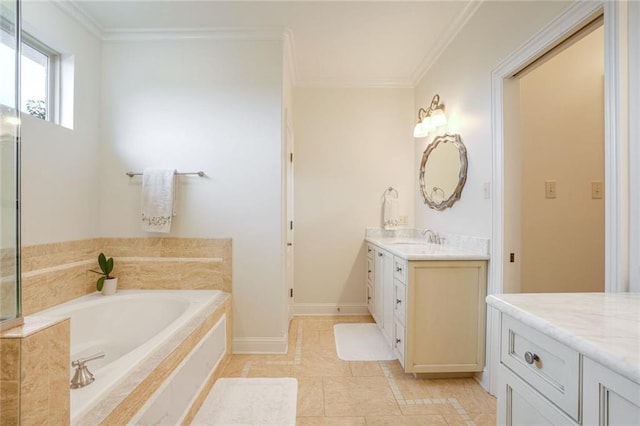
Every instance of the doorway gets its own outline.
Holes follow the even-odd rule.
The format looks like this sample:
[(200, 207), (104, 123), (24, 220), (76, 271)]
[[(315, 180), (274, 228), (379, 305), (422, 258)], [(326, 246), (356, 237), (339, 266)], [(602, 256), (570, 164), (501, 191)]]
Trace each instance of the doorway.
[(504, 292), (532, 293), (573, 292), (604, 292), (605, 245), (604, 162), (604, 34), (601, 16), (589, 23), (529, 65), (509, 78), (504, 95), (511, 108), (505, 114), (505, 208), (505, 224), (504, 237), (507, 260), (504, 264)]

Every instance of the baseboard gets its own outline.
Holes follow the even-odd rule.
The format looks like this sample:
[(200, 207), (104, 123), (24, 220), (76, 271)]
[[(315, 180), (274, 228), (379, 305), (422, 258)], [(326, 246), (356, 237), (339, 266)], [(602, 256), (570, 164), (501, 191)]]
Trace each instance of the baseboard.
[(298, 303), (293, 305), (294, 315), (305, 316), (317, 316), (340, 315), (368, 315), (369, 312), (366, 304), (361, 304), (347, 303), (341, 304), (329, 303), (323, 304), (314, 303), (316, 304), (306, 303)]
[(232, 354), (287, 354), (288, 336), (286, 335), (282, 337), (253, 337), (233, 338)]

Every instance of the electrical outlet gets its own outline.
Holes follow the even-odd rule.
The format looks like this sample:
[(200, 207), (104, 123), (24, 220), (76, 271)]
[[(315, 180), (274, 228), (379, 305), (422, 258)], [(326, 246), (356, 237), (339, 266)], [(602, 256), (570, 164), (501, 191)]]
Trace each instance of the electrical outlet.
[(485, 182), (483, 185), (484, 199), (490, 199), (491, 197), (491, 186), (490, 182)]
[(594, 199), (602, 199), (603, 197), (603, 182), (601, 181), (592, 181), (591, 184), (591, 198)]
[(408, 225), (408, 218), (405, 214), (405, 216), (399, 216), (398, 224), (401, 225)]
[(555, 199), (557, 195), (556, 181), (545, 181), (545, 198), (548, 199)]

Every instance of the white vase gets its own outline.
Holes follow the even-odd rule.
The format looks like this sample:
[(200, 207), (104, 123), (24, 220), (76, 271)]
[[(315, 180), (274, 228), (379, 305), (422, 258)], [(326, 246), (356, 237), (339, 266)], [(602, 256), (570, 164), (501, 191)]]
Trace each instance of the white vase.
[(103, 296), (105, 296), (112, 295), (116, 293), (117, 289), (118, 278), (111, 278), (109, 279), (105, 279), (101, 292)]

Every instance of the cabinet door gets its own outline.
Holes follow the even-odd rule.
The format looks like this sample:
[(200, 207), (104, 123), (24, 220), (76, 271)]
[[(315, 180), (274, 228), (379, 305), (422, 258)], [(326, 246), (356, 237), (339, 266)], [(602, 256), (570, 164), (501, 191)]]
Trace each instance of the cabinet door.
[(374, 304), (373, 317), (379, 327), (382, 327), (383, 315), (383, 294), (384, 272), (384, 252), (376, 248), (374, 252), (374, 297), (373, 295)]
[(382, 307), (383, 305), (382, 332), (391, 348), (393, 344), (394, 332), (394, 305), (393, 301), (394, 291), (394, 283), (393, 256), (387, 253), (383, 256), (384, 262), (383, 295), (382, 296), (383, 300)]
[(486, 261), (409, 261), (409, 281), (407, 292), (405, 371), (413, 373), (437, 373), (482, 371), (484, 367), (485, 344), (486, 282)]
[(640, 385), (629, 380), (595, 362), (588, 358), (583, 357), (583, 425), (640, 425)]
[(497, 421), (498, 425), (517, 426), (567, 425), (576, 425), (576, 423), (564, 413), (507, 368), (500, 365), (499, 376), (498, 403)]

